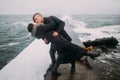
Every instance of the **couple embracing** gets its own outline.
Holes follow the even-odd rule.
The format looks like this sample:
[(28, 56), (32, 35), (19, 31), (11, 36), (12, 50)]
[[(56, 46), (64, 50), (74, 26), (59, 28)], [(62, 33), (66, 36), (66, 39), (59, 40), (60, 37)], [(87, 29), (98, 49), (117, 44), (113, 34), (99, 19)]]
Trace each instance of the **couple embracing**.
[[(71, 42), (72, 40), (71, 38), (64, 29), (65, 25), (65, 23), (61, 20), (58, 18), (54, 16), (44, 17), (39, 13), (35, 13), (33, 16), (33, 21), (34, 21), (33, 23), (29, 23), (28, 26), (28, 30), (32, 35), (33, 36), (38, 39), (41, 39), (47, 44), (51, 43), (50, 51), (49, 51), (52, 63), (53, 64), (51, 64), (49, 69), (52, 70), (52, 75), (60, 75), (60, 74), (57, 70), (60, 64), (71, 63), (72, 67), (71, 65), (71, 73), (74, 73), (75, 71), (75, 62), (76, 60), (80, 60), (83, 56), (88, 56), (93, 59), (95, 58), (93, 57), (97, 57), (101, 54), (100, 53), (96, 53), (87, 51), (86, 49), (79, 46)], [(56, 60), (55, 56), (56, 50), (58, 55), (57, 59)]]

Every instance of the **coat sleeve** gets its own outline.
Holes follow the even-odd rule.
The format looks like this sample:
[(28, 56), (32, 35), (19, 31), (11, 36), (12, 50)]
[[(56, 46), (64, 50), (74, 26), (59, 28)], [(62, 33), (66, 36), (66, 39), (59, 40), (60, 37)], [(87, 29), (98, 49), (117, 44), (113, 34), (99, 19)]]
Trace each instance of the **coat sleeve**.
[(47, 23), (44, 24), (44, 28), (47, 30), (44, 30), (48, 32), (49, 31), (54, 31), (57, 27), (55, 23), (52, 19), (53, 18), (47, 18)]
[(50, 25), (48, 27), (48, 24), (45, 24), (44, 27), (44, 32), (46, 33), (52, 31), (53, 31), (57, 28)]
[(38, 25), (37, 27), (37, 31), (38, 35), (39, 35), (43, 34), (41, 35), (48, 33), (48, 32), (52, 32), (55, 28), (55, 27), (49, 25), (48, 27), (48, 24), (44, 24), (42, 25)]
[(58, 18), (54, 16), (51, 16), (51, 17), (54, 21), (55, 22), (57, 27), (56, 30), (59, 34), (64, 28), (65, 24), (65, 22), (64, 22)]

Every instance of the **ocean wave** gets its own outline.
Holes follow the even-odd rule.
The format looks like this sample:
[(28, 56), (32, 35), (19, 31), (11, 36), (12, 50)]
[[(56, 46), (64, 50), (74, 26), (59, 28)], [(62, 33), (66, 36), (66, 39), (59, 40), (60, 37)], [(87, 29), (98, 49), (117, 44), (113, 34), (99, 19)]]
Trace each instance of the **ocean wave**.
[(19, 44), (19, 42), (12, 42), (14, 43), (3, 44), (5, 45), (0, 45), (0, 48), (5, 47), (9, 47), (7, 46), (11, 47), (9, 46), (14, 46)]
[(120, 53), (117, 53), (111, 52), (111, 54), (113, 57), (114, 58), (120, 58)]
[(80, 26), (81, 27), (83, 27), (87, 25), (84, 21), (80, 21), (74, 20), (71, 16), (67, 15), (65, 15), (60, 18), (64, 21), (66, 22), (64, 23), (67, 23), (76, 27), (76, 28)]
[(19, 44), (19, 42), (16, 42), (12, 43), (8, 43), (7, 46), (14, 46)]
[(119, 32), (120, 32), (117, 28), (120, 28), (120, 26), (119, 26), (113, 25), (115, 26), (107, 26), (96, 28), (87, 28), (84, 26), (81, 27), (80, 25), (79, 27), (74, 29), (75, 32), (78, 33), (88, 33), (92, 35), (88, 36), (88, 39), (92, 39), (106, 37), (111, 37), (109, 36), (119, 37), (115, 34)]
[(120, 58), (120, 53), (110, 52), (112, 53), (106, 54), (107, 53), (102, 53), (102, 55), (100, 55), (97, 59), (97, 61), (107, 64), (112, 64), (110, 62), (111, 60), (115, 60)]
[(113, 36), (119, 39), (120, 41), (119, 37), (120, 39), (120, 25), (114, 25), (108, 26), (104, 26), (93, 28), (89, 28), (85, 26), (89, 25), (83, 21), (76, 20), (72, 19), (72, 17), (67, 15), (66, 16), (62, 16), (61, 20), (62, 19), (63, 20), (68, 24), (74, 26), (74, 30), (76, 33), (85, 34), (89, 34), (91, 35), (83, 36), (79, 36), (79, 38), (83, 41), (89, 40), (93, 40), (97, 38), (109, 37)]
[(0, 45), (0, 48), (3, 47), (7, 46), (5, 45)]
[(32, 38), (30, 33), (26, 35), (19, 38), (17, 38), (15, 39), (21, 41), (19, 42), (30, 40), (34, 39), (33, 36)]
[(18, 25), (27, 26), (28, 24), (28, 22), (24, 22), (26, 21), (22, 22), (24, 21), (20, 21), (12, 23), (14, 25)]

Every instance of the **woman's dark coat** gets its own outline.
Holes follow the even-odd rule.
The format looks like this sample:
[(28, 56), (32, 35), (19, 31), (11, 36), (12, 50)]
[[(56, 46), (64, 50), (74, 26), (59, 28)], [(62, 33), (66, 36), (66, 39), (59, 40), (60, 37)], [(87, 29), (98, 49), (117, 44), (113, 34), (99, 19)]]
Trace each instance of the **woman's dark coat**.
[(49, 26), (43, 25), (39, 25), (38, 24), (37, 29), (35, 36), (40, 39), (40, 38), (44, 39), (45, 38), (50, 42), (55, 45), (56, 48), (59, 53), (59, 55), (57, 59), (57, 62), (61, 64), (62, 63), (71, 63), (78, 59), (81, 59), (79, 58), (83, 57), (84, 53), (85, 55), (87, 51), (79, 46), (70, 42), (65, 39), (60, 35), (56, 36), (53, 36), (53, 31), (56, 27)]

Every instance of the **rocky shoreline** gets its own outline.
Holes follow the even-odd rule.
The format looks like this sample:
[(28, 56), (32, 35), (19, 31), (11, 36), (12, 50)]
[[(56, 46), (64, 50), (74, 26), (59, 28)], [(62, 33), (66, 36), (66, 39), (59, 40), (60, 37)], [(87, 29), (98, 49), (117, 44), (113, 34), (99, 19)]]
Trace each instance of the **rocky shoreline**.
[(99, 50), (101, 54), (100, 57), (99, 57), (94, 60), (93, 60), (89, 58), (88, 59), (89, 62), (92, 67), (93, 68), (89, 69), (86, 67), (85, 66), (85, 65), (80, 63), (76, 63), (76, 72), (74, 74), (70, 74), (70, 66), (69, 64), (63, 65), (60, 66), (58, 70), (58, 71), (63, 74), (60, 76), (55, 77), (51, 76), (51, 71), (48, 70), (45, 75), (45, 76), (44, 80), (120, 80), (120, 67), (119, 69), (120, 65), (119, 66), (120, 62), (120, 45), (116, 45), (112, 48), (106, 47), (105, 46), (102, 48), (101, 49), (99, 45), (99, 47), (94, 47), (94, 50), (97, 51)]
[(120, 80), (120, 67), (119, 69), (120, 65), (120, 45), (117, 46), (117, 47), (113, 49), (111, 48), (107, 48), (107, 52), (103, 52), (101, 49), (101, 56), (96, 59), (95, 62), (96, 63), (94, 63), (90, 61), (91, 65), (94, 65), (94, 70), (92, 70), (96, 73), (100, 80)]

